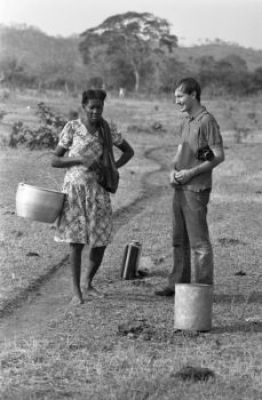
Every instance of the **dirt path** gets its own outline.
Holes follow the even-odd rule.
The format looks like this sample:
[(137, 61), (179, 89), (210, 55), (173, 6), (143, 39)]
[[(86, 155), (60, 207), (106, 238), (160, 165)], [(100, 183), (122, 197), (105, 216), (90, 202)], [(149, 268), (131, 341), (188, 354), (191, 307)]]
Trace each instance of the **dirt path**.
[[(20, 300), (12, 310), (4, 314), (0, 323), (0, 342), (5, 342), (34, 335), (44, 330), (49, 323), (58, 318), (59, 314), (63, 314), (69, 306), (68, 303), (68, 296), (71, 292), (71, 273), (67, 257), (62, 261), (60, 267), (52, 275), (48, 277), (35, 289), (29, 292), (24, 300)], [(143, 195), (127, 207), (119, 209), (115, 214), (114, 219), (114, 234), (124, 225), (128, 223), (132, 218), (141, 212), (160, 196), (163, 188), (167, 186), (167, 174), (166, 167), (161, 160), (164, 159), (163, 154), (164, 148), (155, 148), (147, 152), (145, 156), (159, 163), (159, 170), (144, 175), (143, 182), (144, 191)]]

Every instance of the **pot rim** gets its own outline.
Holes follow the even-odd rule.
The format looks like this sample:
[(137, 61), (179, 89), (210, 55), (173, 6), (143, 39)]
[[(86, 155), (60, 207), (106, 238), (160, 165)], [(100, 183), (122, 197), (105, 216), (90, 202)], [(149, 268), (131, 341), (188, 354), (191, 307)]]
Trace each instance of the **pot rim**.
[(41, 191), (53, 193), (60, 194), (64, 196), (65, 196), (65, 193), (64, 193), (60, 191), (55, 190), (41, 187), (28, 184), (21, 182), (20, 182), (18, 186), (25, 186), (29, 187), (29, 188), (37, 191)]

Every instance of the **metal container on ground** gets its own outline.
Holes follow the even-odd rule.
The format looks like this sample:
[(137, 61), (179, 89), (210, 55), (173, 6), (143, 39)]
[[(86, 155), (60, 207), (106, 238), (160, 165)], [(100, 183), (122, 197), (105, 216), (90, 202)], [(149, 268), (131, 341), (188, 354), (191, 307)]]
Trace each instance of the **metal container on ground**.
[(208, 331), (212, 329), (212, 317), (213, 295), (213, 285), (201, 284), (186, 284), (180, 283), (175, 285), (175, 294), (174, 317), (174, 328), (179, 330)]
[(139, 261), (141, 255), (141, 251), (142, 247), (140, 242), (132, 239), (131, 243), (130, 243), (125, 246), (123, 258), (121, 266), (121, 278), (124, 279), (128, 280), (135, 279), (136, 277)]
[(41, 222), (53, 223), (59, 215), (61, 213), (65, 197), (65, 194), (61, 192), (30, 185), (23, 183), (19, 183), (16, 194), (16, 212), (17, 216), (18, 216)]

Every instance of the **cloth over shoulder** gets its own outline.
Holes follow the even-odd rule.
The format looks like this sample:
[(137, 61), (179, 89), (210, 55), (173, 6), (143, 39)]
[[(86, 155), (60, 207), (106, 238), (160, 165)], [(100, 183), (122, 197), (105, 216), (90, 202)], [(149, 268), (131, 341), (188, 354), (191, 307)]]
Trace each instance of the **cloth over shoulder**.
[(102, 120), (101, 125), (100, 123), (99, 133), (101, 137), (103, 144), (102, 166), (99, 172), (98, 183), (107, 191), (112, 193), (116, 193), (119, 183), (119, 173), (116, 167), (114, 158), (112, 137), (110, 128), (106, 120)]

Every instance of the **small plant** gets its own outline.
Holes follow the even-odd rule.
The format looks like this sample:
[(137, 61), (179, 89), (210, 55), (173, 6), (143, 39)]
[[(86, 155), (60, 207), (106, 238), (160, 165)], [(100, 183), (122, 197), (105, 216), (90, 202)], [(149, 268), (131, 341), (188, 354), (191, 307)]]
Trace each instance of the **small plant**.
[(12, 131), (8, 142), (8, 146), (15, 148), (20, 145), (23, 145), (31, 150), (40, 149), (55, 148), (58, 142), (58, 137), (59, 133), (66, 123), (67, 121), (64, 116), (57, 114), (50, 109), (45, 103), (41, 102), (38, 104), (38, 108), (36, 112), (40, 119), (40, 126), (36, 129), (32, 129), (24, 125), (22, 121), (18, 121), (14, 123), (12, 127)]
[(18, 121), (14, 123), (12, 127), (12, 131), (8, 142), (8, 146), (15, 148), (18, 144), (22, 144), (24, 143), (26, 139), (25, 140), (24, 130), (24, 126), (22, 121)]
[(0, 121), (2, 121), (4, 117), (7, 113), (6, 111), (2, 110), (0, 110)]
[(39, 104), (38, 102), (38, 108), (36, 112), (36, 113), (40, 118), (41, 123), (45, 126), (46, 126), (59, 129), (63, 127), (64, 126), (66, 122), (64, 116), (57, 114), (51, 110), (51, 108), (47, 106), (44, 102), (40, 102)]

